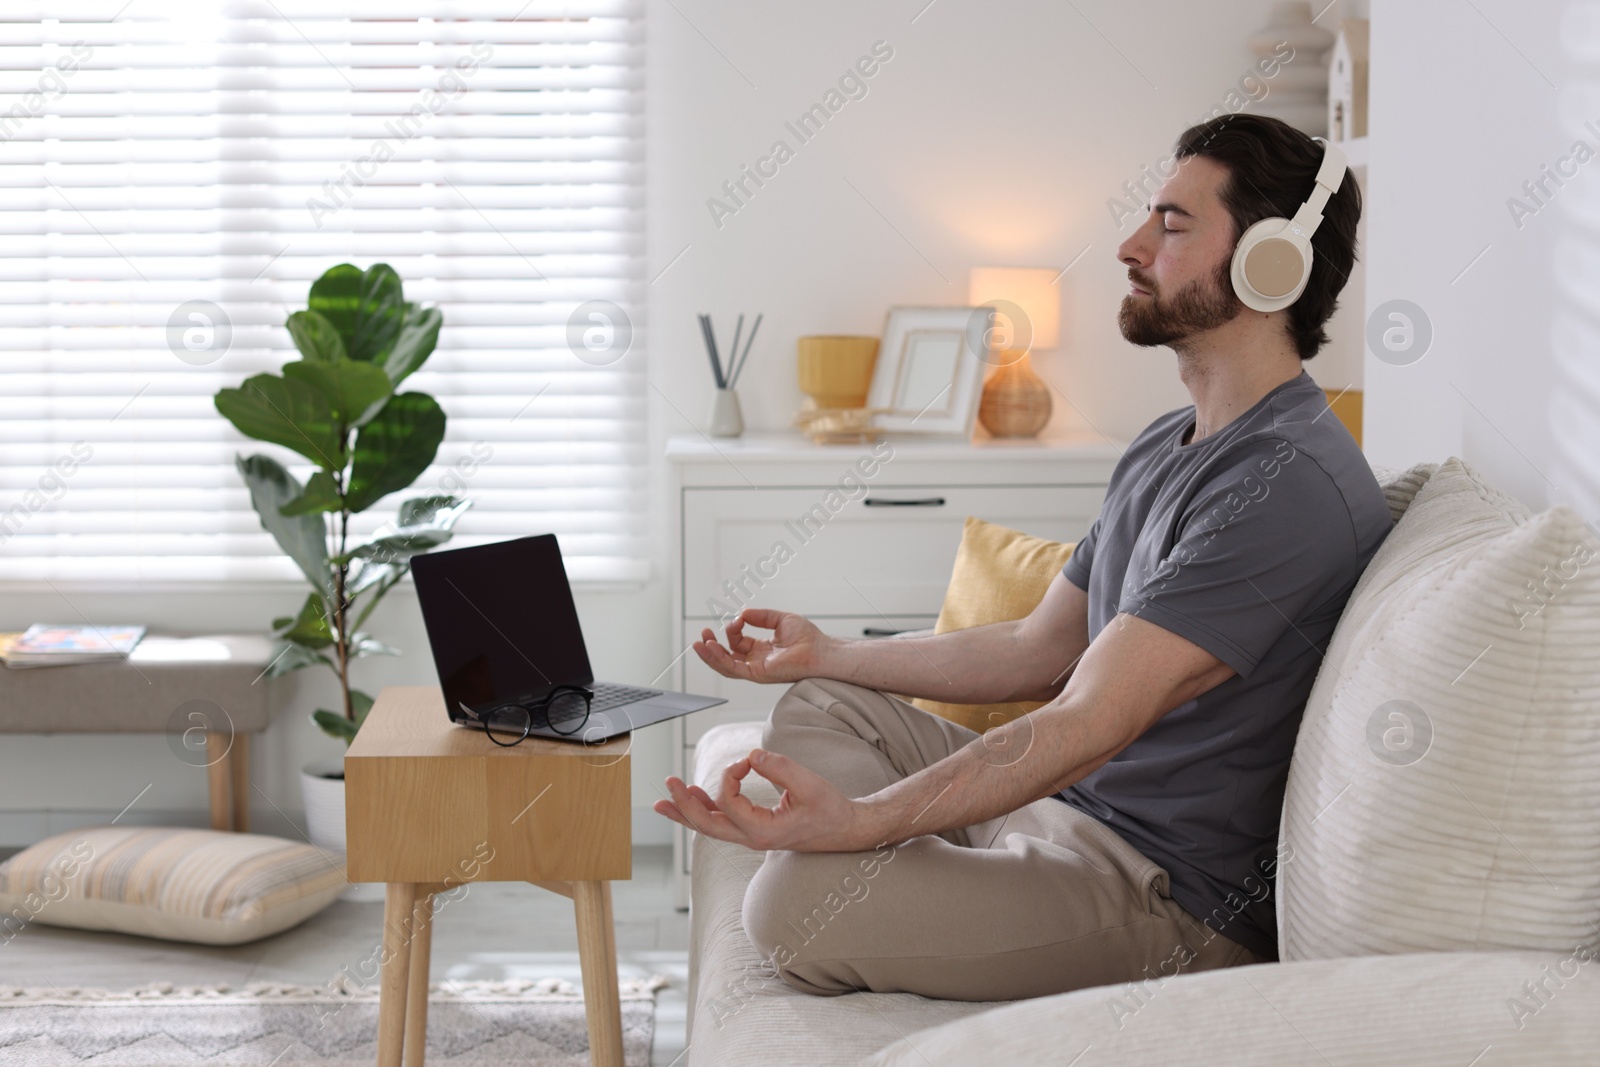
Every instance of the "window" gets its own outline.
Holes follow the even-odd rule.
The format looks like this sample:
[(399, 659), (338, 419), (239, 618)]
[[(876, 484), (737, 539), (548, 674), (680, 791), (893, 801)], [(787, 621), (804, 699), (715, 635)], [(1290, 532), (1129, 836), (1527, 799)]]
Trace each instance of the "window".
[[(0, 15), (0, 579), (219, 580), (292, 578), (297, 572), (258, 524), (232, 457), (268, 451), (305, 479), (310, 468), (291, 454), (241, 438), (212, 407), (215, 391), (295, 357), (283, 320), (304, 305), (310, 282), (333, 264), (389, 262), (402, 276), (407, 298), (440, 307), (445, 321), (435, 355), (406, 385), (435, 395), (450, 419), (444, 445), (412, 491), (451, 490), (476, 502), (458, 527), (458, 545), (554, 531), (574, 580), (635, 580), (645, 577), (643, 353), (627, 344), (643, 287), (643, 9), (640, 0), (419, 2), (150, 0), (6, 2)], [(353, 532), (368, 533), (390, 517), (399, 493), (363, 514)], [(596, 300), (627, 310), (590, 316)]]

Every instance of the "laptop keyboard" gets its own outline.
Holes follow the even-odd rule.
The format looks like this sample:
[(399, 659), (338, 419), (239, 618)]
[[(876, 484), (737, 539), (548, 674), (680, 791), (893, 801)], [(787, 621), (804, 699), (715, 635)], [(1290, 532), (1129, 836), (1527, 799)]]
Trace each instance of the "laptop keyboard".
[(594, 683), (588, 687), (594, 694), (591, 706), (591, 713), (596, 713), (661, 694), (662, 690), (627, 686), (610, 683)]

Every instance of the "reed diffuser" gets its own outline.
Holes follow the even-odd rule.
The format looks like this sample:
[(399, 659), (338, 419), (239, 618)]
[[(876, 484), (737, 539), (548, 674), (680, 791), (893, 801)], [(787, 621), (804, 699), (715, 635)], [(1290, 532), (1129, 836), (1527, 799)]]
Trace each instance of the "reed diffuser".
[(735, 386), (745, 364), (763, 316), (758, 313), (742, 351), (739, 347), (743, 332), (744, 314), (739, 315), (733, 340), (725, 368), (717, 344), (713, 326), (709, 314), (702, 313), (698, 316), (716, 388), (711, 409), (709, 431), (711, 436), (726, 438), (738, 437), (742, 434), (744, 426)]

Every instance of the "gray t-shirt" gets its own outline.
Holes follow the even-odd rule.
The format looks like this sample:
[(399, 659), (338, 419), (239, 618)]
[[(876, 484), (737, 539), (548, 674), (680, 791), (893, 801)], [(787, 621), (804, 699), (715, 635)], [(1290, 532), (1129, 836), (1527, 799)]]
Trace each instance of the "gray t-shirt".
[(1277, 956), (1273, 889), (1280, 817), (1290, 757), (1307, 696), (1348, 594), (1392, 525), (1384, 496), (1354, 439), (1330, 411), (1323, 391), (1304, 373), (1275, 389), (1229, 425), (1196, 443), (1182, 444), (1195, 423), (1193, 406), (1163, 415), (1135, 440), (1115, 469), (1102, 510), (1064, 568), (1065, 577), (1088, 593), (1091, 640), (1120, 612), (1138, 616), (1205, 648), (1238, 674), (1169, 712), (1121, 753), (1058, 797), (1104, 822), (1168, 872), (1173, 899), (1216, 931), (1261, 955)]

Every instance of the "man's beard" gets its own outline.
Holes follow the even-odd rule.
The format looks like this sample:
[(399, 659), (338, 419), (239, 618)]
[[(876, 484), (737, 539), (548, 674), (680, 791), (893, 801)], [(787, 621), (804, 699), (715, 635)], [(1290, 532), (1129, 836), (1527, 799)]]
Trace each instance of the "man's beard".
[(1130, 268), (1130, 281), (1151, 293), (1150, 297), (1138, 298), (1131, 294), (1125, 296), (1119, 311), (1118, 322), (1123, 336), (1131, 343), (1146, 347), (1173, 345), (1195, 334), (1222, 326), (1232, 320), (1244, 306), (1231, 287), (1230, 262), (1226, 257), (1212, 279), (1191, 282), (1169, 298), (1162, 297), (1147, 278)]

